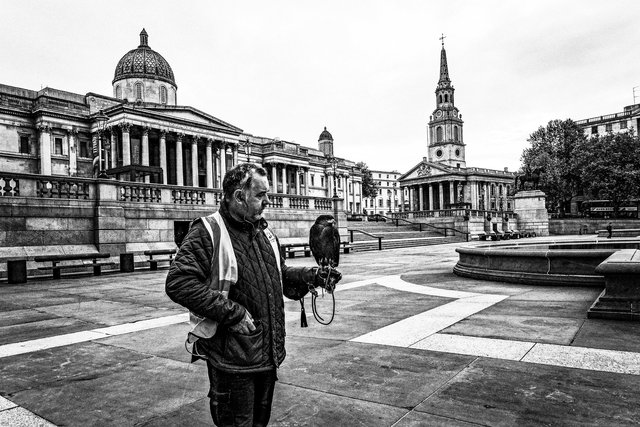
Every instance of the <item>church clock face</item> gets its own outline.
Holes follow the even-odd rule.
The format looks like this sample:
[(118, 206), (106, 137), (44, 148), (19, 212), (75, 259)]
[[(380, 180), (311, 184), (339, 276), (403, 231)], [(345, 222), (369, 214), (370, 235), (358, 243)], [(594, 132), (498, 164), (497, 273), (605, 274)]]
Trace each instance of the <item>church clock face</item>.
[(455, 152), (456, 157), (459, 157), (460, 155), (460, 150), (458, 149), (456, 149)]
[(439, 158), (440, 156), (441, 158), (443, 154), (442, 150), (438, 149), (436, 152), (436, 156)]
[(442, 112), (441, 110), (437, 110), (436, 113), (436, 117), (440, 118), (442, 116)]
[(453, 117), (457, 117), (457, 111), (454, 110), (452, 113), (452, 115)]

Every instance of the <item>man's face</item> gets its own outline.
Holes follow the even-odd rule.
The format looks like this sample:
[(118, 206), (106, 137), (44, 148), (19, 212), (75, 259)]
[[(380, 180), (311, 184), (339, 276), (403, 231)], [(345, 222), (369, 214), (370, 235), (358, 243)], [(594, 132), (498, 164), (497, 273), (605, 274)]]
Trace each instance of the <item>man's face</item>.
[(270, 203), (268, 196), (269, 185), (267, 177), (256, 174), (254, 174), (251, 182), (251, 186), (245, 194), (245, 203), (242, 203), (243, 217), (250, 222), (255, 222), (262, 218), (262, 214), (264, 210)]

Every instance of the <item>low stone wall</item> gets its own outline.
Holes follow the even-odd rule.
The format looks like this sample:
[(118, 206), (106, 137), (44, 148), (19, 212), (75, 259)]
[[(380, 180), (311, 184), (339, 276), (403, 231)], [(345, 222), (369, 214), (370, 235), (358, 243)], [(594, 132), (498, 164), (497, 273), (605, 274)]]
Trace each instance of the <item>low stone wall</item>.
[(591, 218), (572, 218), (558, 219), (554, 218), (549, 220), (549, 233), (552, 235), (567, 235), (590, 234), (596, 234), (600, 230), (605, 230), (608, 223), (611, 222), (614, 229), (635, 229), (640, 228), (640, 219), (613, 219)]
[[(219, 208), (221, 191), (209, 189), (62, 177), (37, 177), (16, 173), (11, 184), (7, 185), (8, 179), (4, 177), (2, 189), (10, 188), (0, 194), (0, 278), (6, 277), (6, 263), (1, 259), (18, 256), (29, 258), (28, 269), (30, 275), (36, 273), (33, 257), (46, 254), (60, 254), (96, 251), (110, 253), (117, 263), (119, 254), (126, 252), (141, 253), (146, 250), (175, 248), (187, 230), (190, 222), (197, 217), (209, 215)], [(335, 208), (333, 199), (277, 194), (272, 197), (274, 203), (265, 210), (265, 216), (276, 235), (283, 238), (297, 237), (307, 239), (309, 230), (319, 215), (338, 213), (339, 230), (346, 240), (346, 215), (342, 210), (342, 199), (337, 199)], [(145, 257), (139, 254), (135, 259), (138, 264), (145, 263)]]

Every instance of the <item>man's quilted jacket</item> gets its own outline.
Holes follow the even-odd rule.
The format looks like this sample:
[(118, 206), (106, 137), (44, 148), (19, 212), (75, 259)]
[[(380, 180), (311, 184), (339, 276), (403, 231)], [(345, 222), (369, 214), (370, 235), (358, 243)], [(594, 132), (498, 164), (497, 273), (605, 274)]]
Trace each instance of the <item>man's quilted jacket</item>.
[[(230, 372), (260, 372), (279, 366), (285, 358), (285, 326), (283, 293), (288, 296), (304, 294), (308, 288), (307, 282), (313, 282), (313, 270), (305, 267), (287, 267), (281, 254), (275, 254), (263, 230), (268, 226), (264, 219), (255, 224), (235, 221), (229, 214), (223, 202), (220, 210), (231, 239), (238, 266), (238, 281), (230, 287), (228, 300), (219, 291), (209, 288), (207, 277), (212, 273), (212, 260), (216, 264), (219, 251), (219, 227), (213, 227), (214, 242), (200, 219), (193, 222), (170, 268), (166, 282), (166, 292), (171, 299), (198, 315), (217, 321), (219, 325), (214, 338), (197, 340), (195, 350), (202, 355), (218, 369)], [(238, 323), (244, 316), (245, 310), (249, 310), (257, 329), (248, 335), (233, 332), (227, 328)], [(282, 278), (281, 282), (275, 256), (281, 256)]]

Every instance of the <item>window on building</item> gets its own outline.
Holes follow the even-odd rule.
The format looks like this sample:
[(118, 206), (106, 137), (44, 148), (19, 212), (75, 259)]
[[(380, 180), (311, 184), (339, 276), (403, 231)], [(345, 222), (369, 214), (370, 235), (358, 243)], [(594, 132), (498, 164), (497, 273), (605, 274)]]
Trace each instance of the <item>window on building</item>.
[(438, 126), (436, 129), (436, 141), (438, 142), (442, 142), (443, 138), (443, 131), (441, 126)]
[(323, 176), (319, 177), (321, 178), (321, 187), (324, 187), (325, 185), (325, 177)]
[(442, 95), (439, 95), (438, 100), (439, 103), (442, 103), (443, 101)]
[(609, 123), (605, 125), (605, 129), (607, 132), (611, 132), (613, 129), (612, 130), (612, 125), (613, 124)]
[(459, 139), (458, 127), (456, 126), (455, 125), (453, 129), (454, 137), (454, 141), (458, 141)]
[(63, 153), (63, 139), (60, 137), (55, 137), (54, 140), (54, 154), (58, 155), (62, 155)]
[(314, 174), (311, 174), (310, 177), (310, 185), (313, 186), (315, 185), (314, 180), (315, 182), (315, 178)]
[(121, 87), (120, 85), (116, 85), (115, 91), (115, 95), (117, 99), (122, 99), (122, 92)]
[(444, 96), (444, 100), (445, 102), (449, 102), (449, 98), (448, 94), (445, 94)]
[(387, 173), (386, 178), (389, 179), (389, 174), (388, 175)]
[(384, 203), (383, 199), (379, 199), (378, 207), (379, 205), (379, 207), (383, 207), (383, 201)]
[(88, 141), (79, 139), (78, 141), (79, 151), (79, 156), (82, 157), (88, 157), (88, 151), (89, 153), (88, 146)]
[(598, 126), (592, 126), (591, 129), (591, 133), (594, 134), (598, 134)]
[(19, 152), (23, 154), (30, 154), (29, 137), (28, 135), (21, 135), (20, 138), (20, 143)]
[(160, 101), (162, 104), (166, 104), (167, 102), (167, 90), (165, 86), (161, 86), (160, 91)]
[(627, 122), (625, 121), (621, 121), (620, 124), (620, 129), (627, 129)]
[(379, 178), (381, 178), (381, 174), (377, 174), (379, 175)]
[(136, 83), (135, 87), (136, 99), (137, 100), (142, 100), (143, 98), (143, 88), (142, 83)]

